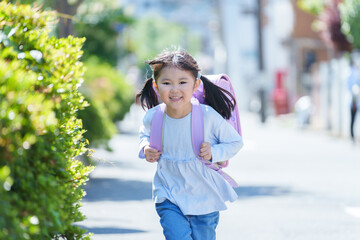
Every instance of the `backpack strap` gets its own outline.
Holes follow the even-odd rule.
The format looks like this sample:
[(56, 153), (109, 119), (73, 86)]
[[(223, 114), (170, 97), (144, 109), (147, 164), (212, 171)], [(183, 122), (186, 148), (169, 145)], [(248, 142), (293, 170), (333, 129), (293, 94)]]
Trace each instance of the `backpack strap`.
[(164, 103), (160, 103), (158, 108), (155, 112), (154, 116), (152, 120), (150, 139), (150, 147), (154, 148), (161, 152), (162, 150), (162, 135), (164, 122), (165, 112), (166, 105)]
[(200, 156), (200, 149), (201, 145), (204, 141), (204, 124), (203, 115), (202, 111), (201, 106), (197, 100), (193, 98), (192, 101), (192, 107), (191, 124), (191, 128), (192, 142), (193, 150), (196, 156)]
[(193, 149), (196, 156), (198, 160), (202, 162), (206, 166), (213, 170), (217, 172), (227, 181), (228, 181), (231, 186), (235, 188), (239, 186), (238, 185), (234, 179), (233, 179), (227, 174), (222, 170), (222, 166), (216, 163), (213, 163), (204, 159), (200, 156), (200, 151), (201, 145), (204, 141), (204, 124), (203, 115), (202, 111), (201, 106), (198, 101), (194, 100), (192, 102), (191, 129)]

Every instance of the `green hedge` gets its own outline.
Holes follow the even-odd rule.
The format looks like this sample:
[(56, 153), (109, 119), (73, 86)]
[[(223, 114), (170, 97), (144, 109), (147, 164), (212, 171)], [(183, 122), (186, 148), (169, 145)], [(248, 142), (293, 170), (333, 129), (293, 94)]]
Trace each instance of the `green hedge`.
[(75, 158), (87, 151), (87, 140), (82, 137), (84, 132), (81, 120), (77, 118), (77, 111), (88, 105), (78, 90), (84, 73), (84, 66), (79, 60), (82, 54), (81, 47), (85, 39), (69, 37), (65, 39), (59, 39), (49, 36), (52, 24), (57, 20), (53, 12), (43, 12), (25, 5), (12, 5), (2, 1), (0, 5), (0, 207), (0, 239), (89, 239), (84, 230), (73, 224), (85, 218), (79, 210), (81, 198), (85, 195), (81, 187), (87, 180), (92, 167), (85, 167)]
[(101, 60), (95, 56), (91, 56), (85, 63), (87, 69), (84, 76), (85, 81), (80, 90), (84, 95), (91, 106), (79, 112), (79, 117), (83, 119), (84, 127), (88, 130), (84, 135), (90, 142), (93, 146), (106, 145), (106, 142), (117, 132), (115, 124), (118, 121), (122, 120), (129, 109), (134, 100), (134, 87), (126, 82), (125, 76), (118, 71), (108, 63), (101, 62)]
[[(79, 21), (74, 21), (74, 29), (76, 36), (80, 36), (87, 37), (83, 47), (84, 51), (84, 59), (88, 59), (95, 55), (103, 62), (107, 62), (113, 66), (116, 66), (120, 55), (124, 54), (124, 48), (119, 46), (119, 39), (122, 29), (132, 24), (134, 20), (124, 9), (123, 4), (120, 5), (115, 3), (117, 1), (92, 1), (88, 1), (86, 5), (84, 4), (80, 11), (77, 12), (76, 17)], [(101, 8), (101, 11), (98, 10), (100, 4)]]
[[(83, 119), (83, 127), (88, 130), (83, 134), (90, 142), (93, 147), (106, 147), (110, 152), (111, 150), (108, 145), (108, 141), (116, 134), (116, 126), (111, 120), (105, 108), (103, 103), (99, 102), (92, 98), (88, 98), (87, 100), (91, 105), (83, 110), (79, 111), (79, 118)], [(87, 159), (82, 160), (87, 163), (92, 160), (85, 158)], [(92, 164), (96, 164), (93, 161)]]
[(90, 58), (84, 63), (87, 69), (84, 76), (85, 80), (83, 85), (80, 89), (86, 97), (92, 98), (98, 102), (102, 102), (112, 121), (114, 122), (122, 120), (129, 109), (134, 100), (134, 90), (133, 86), (127, 83), (123, 74), (118, 71), (113, 67), (110, 64), (102, 62), (94, 56)]

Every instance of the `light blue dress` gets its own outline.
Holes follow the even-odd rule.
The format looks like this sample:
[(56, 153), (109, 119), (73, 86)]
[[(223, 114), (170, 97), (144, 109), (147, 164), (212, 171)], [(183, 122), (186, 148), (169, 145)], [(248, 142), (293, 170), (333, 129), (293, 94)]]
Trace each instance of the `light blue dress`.
[[(219, 174), (213, 170), (207, 167), (197, 159), (192, 149), (191, 136), (191, 113), (180, 119), (175, 119), (165, 115), (163, 134), (163, 150), (157, 166), (157, 170), (153, 180), (153, 199), (155, 203), (161, 203), (167, 199), (177, 205), (185, 215), (200, 215), (227, 209), (225, 201), (235, 201), (238, 197), (235, 191), (225, 179)], [(212, 108), (206, 105), (201, 105), (204, 118), (204, 122), (205, 142), (211, 143), (212, 159), (213, 162), (220, 162), (228, 159), (232, 157), (240, 150), (243, 145), (242, 138), (227, 121)], [(148, 110), (144, 117), (140, 132), (139, 157), (145, 159), (143, 149), (147, 144), (149, 146), (151, 123), (157, 107)]]

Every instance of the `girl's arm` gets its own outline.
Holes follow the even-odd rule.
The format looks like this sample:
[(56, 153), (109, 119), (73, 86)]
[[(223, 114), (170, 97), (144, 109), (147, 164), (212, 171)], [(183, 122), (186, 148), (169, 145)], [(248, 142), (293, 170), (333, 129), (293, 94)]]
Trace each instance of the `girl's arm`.
[(211, 145), (211, 162), (222, 162), (227, 160), (231, 158), (236, 155), (238, 151), (242, 148), (243, 144), (243, 139), (235, 129), (219, 114), (212, 108), (210, 106), (202, 105), (203, 109), (204, 122), (205, 138), (205, 142), (209, 142)]
[(239, 134), (225, 119), (215, 131), (218, 141), (217, 143), (212, 145), (211, 148), (212, 162), (222, 162), (227, 160), (236, 155), (244, 145), (242, 137)]
[(147, 128), (145, 124), (141, 126), (140, 129), (139, 133), (140, 137), (139, 149), (138, 154), (139, 158), (145, 158), (144, 147), (149, 145), (150, 143), (150, 128)]
[(217, 139), (217, 143), (213, 144), (212, 143), (211, 150), (212, 158), (212, 162), (220, 162), (225, 161), (236, 155), (238, 152), (243, 146), (243, 140), (242, 138), (236, 130), (225, 120), (223, 120), (221, 124), (215, 129), (214, 133)]
[(150, 134), (152, 118), (153, 118), (155, 111), (154, 112), (155, 108), (156, 107), (149, 109), (146, 113), (143, 119), (143, 125), (140, 127), (139, 131), (139, 135), (140, 139), (139, 146), (138, 154), (139, 158), (145, 158), (144, 148), (150, 145)]

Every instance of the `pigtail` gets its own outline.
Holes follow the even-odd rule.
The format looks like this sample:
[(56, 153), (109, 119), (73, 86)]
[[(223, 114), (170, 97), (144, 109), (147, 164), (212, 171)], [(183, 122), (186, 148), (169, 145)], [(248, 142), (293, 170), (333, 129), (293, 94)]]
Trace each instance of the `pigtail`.
[(236, 101), (233, 95), (228, 91), (216, 85), (204, 76), (203, 75), (199, 78), (202, 80), (204, 88), (205, 96), (205, 102), (217, 111), (223, 118), (228, 119), (231, 117), (231, 113), (234, 109), (236, 104)]
[(147, 79), (142, 89), (136, 96), (136, 102), (137, 104), (141, 104), (142, 107), (145, 111), (145, 108), (149, 109), (159, 104), (158, 96), (153, 88), (153, 83), (152, 85), (153, 79), (154, 78), (151, 78)]

